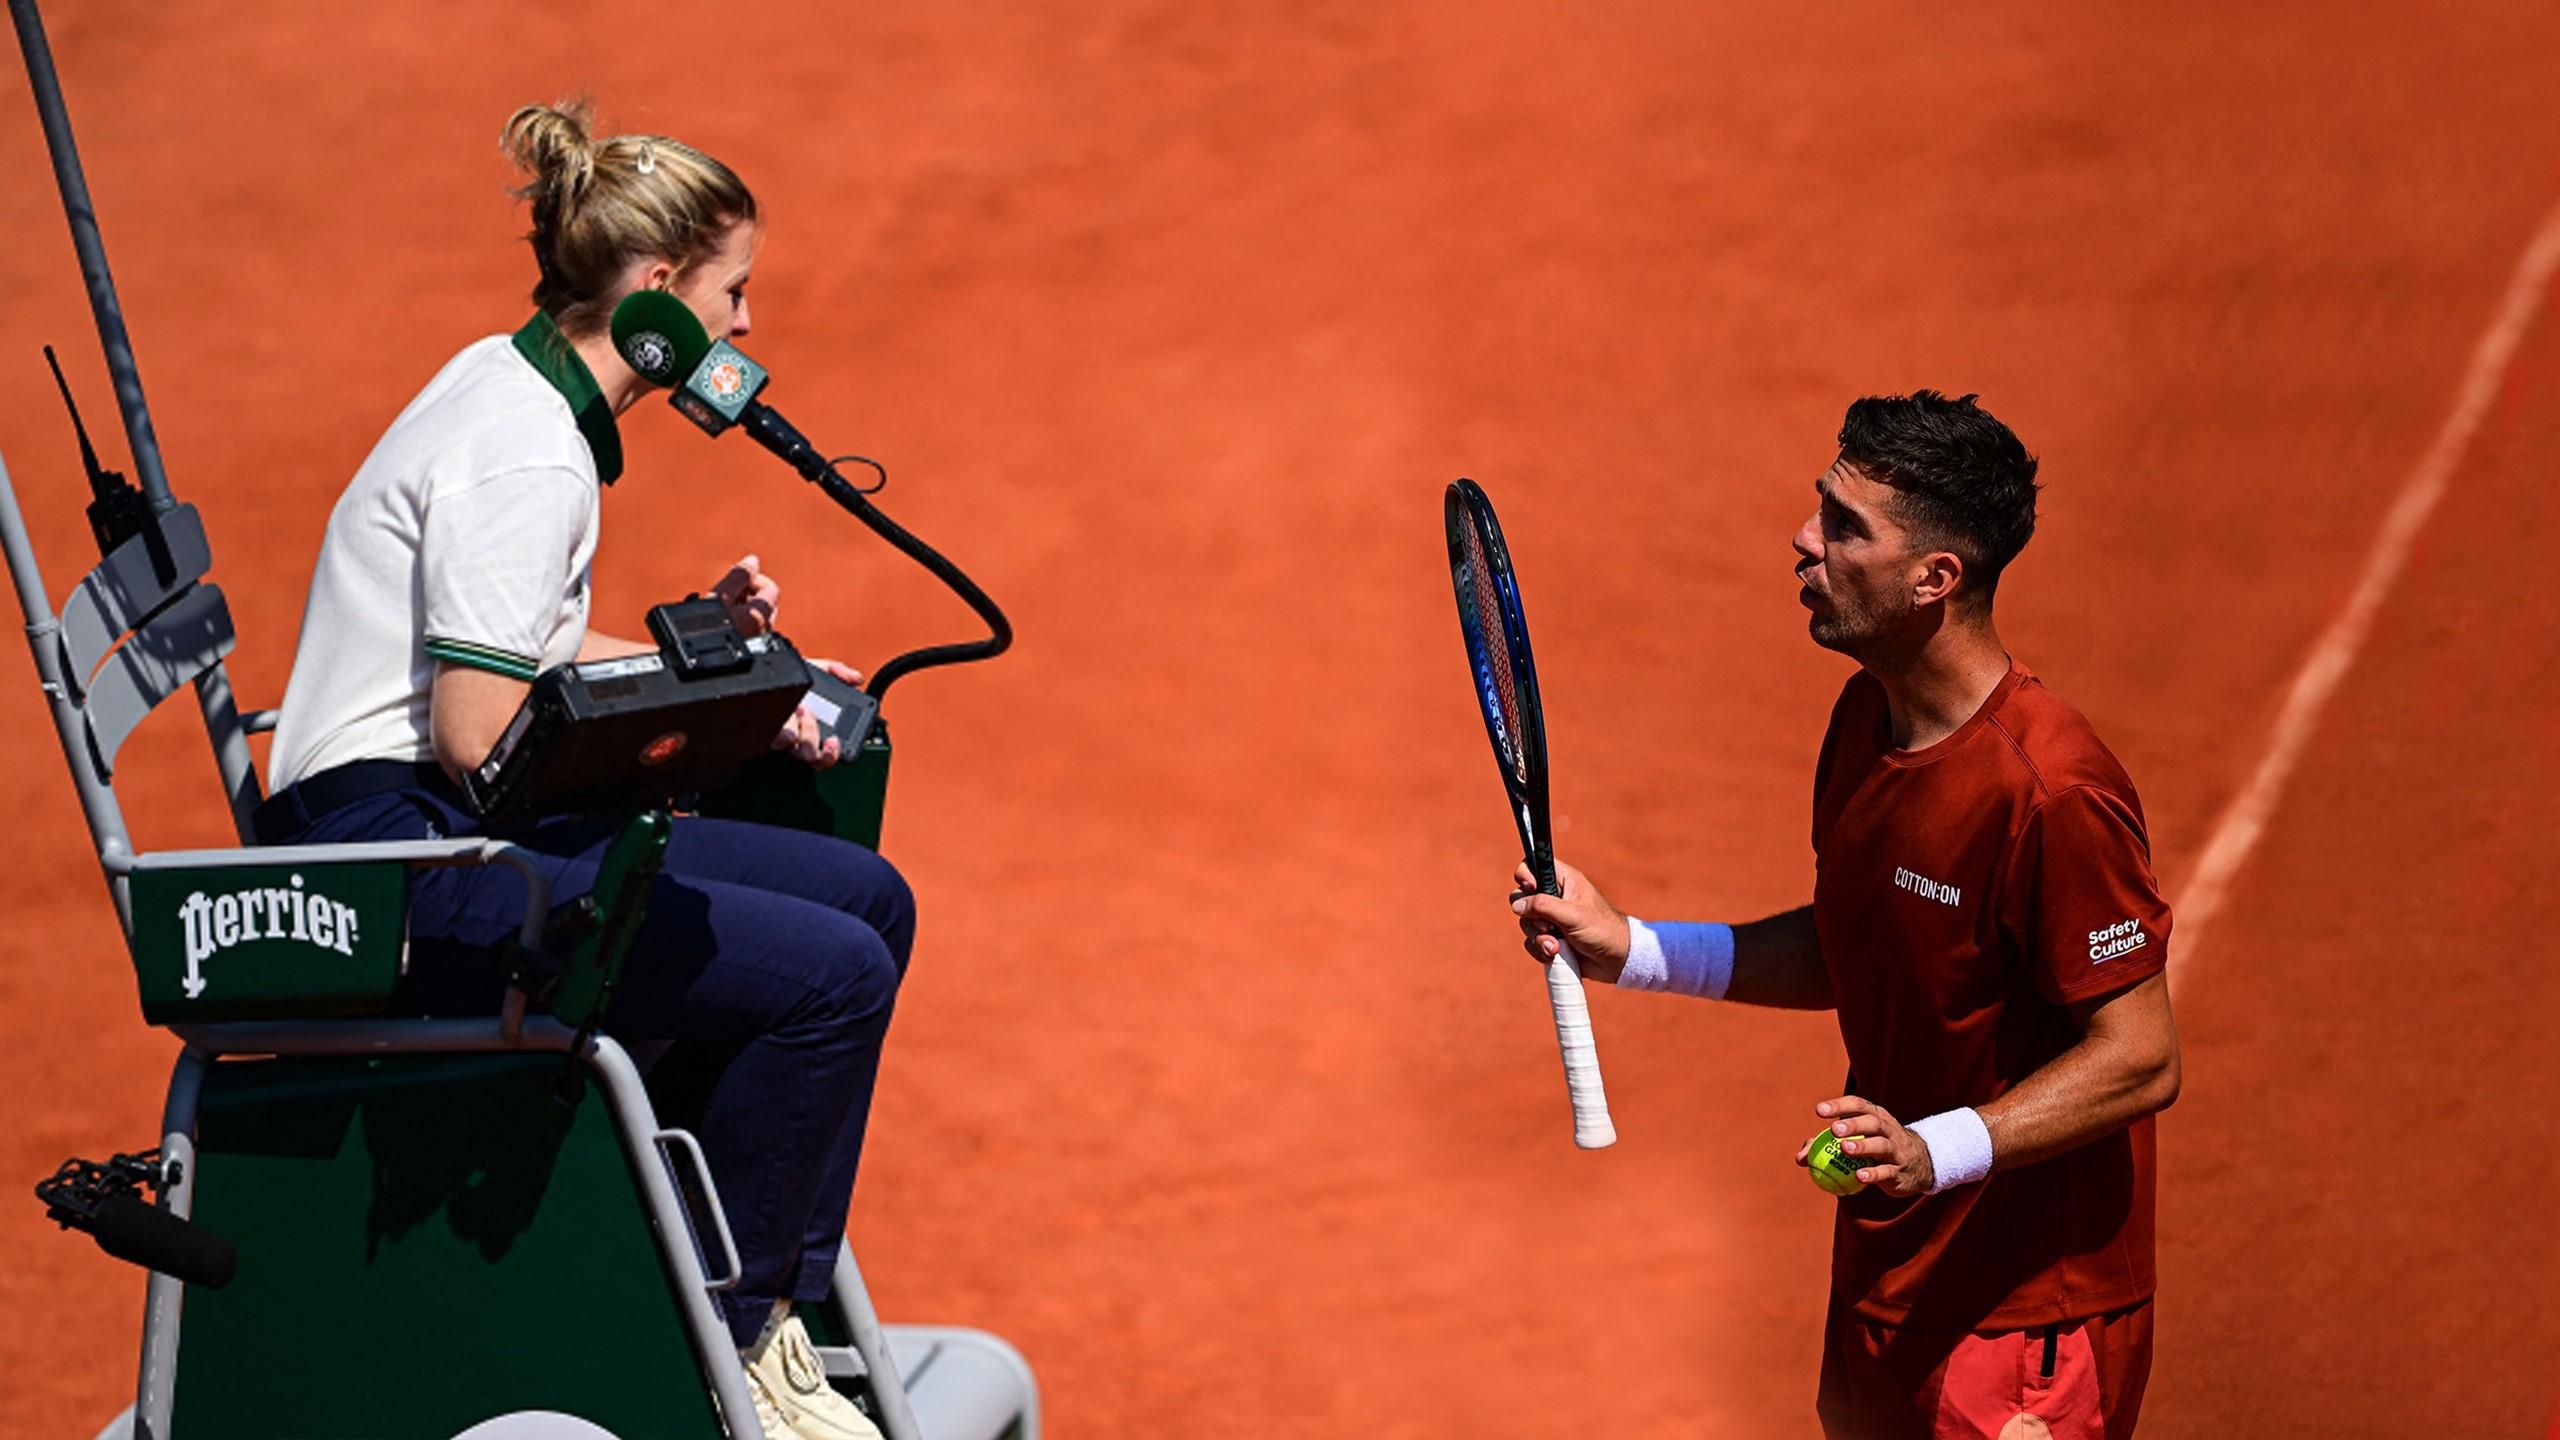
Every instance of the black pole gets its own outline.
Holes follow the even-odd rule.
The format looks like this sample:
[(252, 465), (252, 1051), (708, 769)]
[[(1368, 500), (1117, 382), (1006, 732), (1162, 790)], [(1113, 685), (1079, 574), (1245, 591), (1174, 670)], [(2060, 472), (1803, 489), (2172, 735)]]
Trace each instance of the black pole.
[(9, 7), (50, 152), (67, 219), (124, 422), (133, 467), (154, 512), (164, 512), (175, 507), (167, 479), (76, 146), (36, 0), (9, 0)]

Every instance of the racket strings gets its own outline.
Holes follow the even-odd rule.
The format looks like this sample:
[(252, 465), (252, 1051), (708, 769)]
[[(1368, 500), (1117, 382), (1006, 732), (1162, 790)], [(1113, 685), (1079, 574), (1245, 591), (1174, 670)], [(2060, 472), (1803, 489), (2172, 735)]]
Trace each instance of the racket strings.
[(1500, 742), (1505, 765), (1525, 780), (1519, 690), (1511, 659), (1501, 598), (1478, 526), (1470, 523), (1466, 528), (1465, 545), (1474, 615), (1474, 628), (1480, 644), (1480, 663), (1489, 673), (1488, 698), (1496, 704), (1501, 725)]

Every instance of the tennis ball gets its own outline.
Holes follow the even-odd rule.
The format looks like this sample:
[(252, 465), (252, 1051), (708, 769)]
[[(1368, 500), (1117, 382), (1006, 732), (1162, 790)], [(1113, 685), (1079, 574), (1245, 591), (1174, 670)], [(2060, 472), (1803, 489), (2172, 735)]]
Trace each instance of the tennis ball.
[(1827, 1127), (1812, 1138), (1807, 1158), (1809, 1171), (1815, 1184), (1824, 1191), (1836, 1196), (1847, 1196), (1866, 1188), (1855, 1174), (1861, 1163), (1857, 1158), (1842, 1153), (1838, 1137)]

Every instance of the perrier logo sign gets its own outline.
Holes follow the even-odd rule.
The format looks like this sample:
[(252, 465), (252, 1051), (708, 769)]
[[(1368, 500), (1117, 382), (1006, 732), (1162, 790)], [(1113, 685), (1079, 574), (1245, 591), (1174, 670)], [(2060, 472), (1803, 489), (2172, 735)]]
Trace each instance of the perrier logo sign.
[(156, 1023), (366, 1013), (381, 1010), (399, 973), (406, 941), (406, 872), (398, 863), (334, 865), (142, 868), (132, 874), (134, 948), (146, 1018)]
[(354, 908), (326, 896), (306, 893), (303, 875), (291, 874), (288, 888), (250, 888), (212, 896), (200, 891), (189, 894), (178, 910), (184, 928), (186, 967), (182, 987), (189, 999), (201, 996), (207, 987), (204, 963), (245, 941), (285, 939), (353, 957), (362, 919)]

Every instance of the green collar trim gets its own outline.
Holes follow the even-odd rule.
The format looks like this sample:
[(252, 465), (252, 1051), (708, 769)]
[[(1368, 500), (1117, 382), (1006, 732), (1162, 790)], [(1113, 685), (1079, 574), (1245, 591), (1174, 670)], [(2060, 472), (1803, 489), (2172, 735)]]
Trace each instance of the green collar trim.
[(600, 484), (612, 485), (623, 472), (623, 456), (615, 416), (585, 362), (548, 314), (538, 311), (513, 336), (513, 345), (567, 401), (595, 462)]

